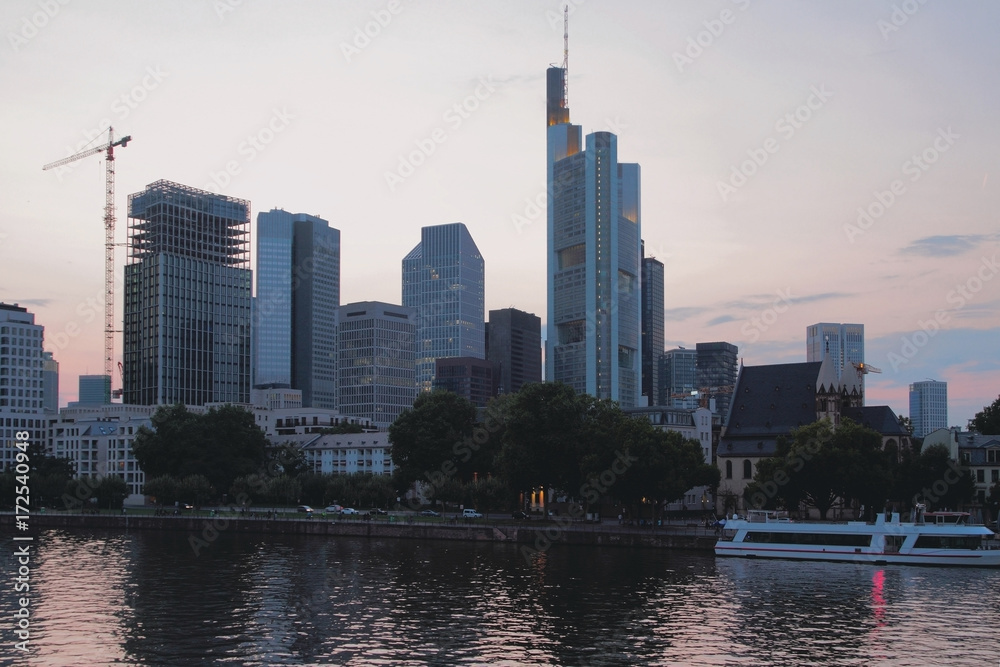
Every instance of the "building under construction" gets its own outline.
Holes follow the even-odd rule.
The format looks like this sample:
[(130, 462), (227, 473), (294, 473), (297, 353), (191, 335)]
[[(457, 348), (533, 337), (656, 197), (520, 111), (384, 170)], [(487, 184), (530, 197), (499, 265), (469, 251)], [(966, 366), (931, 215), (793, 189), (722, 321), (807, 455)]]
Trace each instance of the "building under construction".
[(249, 251), (250, 202), (161, 180), (128, 197), (128, 260), (124, 276), (123, 371), (124, 403), (147, 405), (181, 403), (200, 406), (212, 402), (249, 402), (251, 342), (251, 277)]

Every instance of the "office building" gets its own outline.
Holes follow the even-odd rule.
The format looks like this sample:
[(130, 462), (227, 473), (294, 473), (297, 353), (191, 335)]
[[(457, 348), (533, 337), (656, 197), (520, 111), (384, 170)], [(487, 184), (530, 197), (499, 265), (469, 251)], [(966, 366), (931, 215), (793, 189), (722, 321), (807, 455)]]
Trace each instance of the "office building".
[(59, 363), (53, 358), (53, 352), (43, 351), (42, 355), (43, 367), (42, 365), (43, 391), (43, 408), (46, 413), (58, 413), (59, 389)]
[(254, 307), (254, 387), (292, 388), (302, 391), (302, 406), (335, 409), (337, 400), (335, 331), (337, 309), (340, 304), (340, 232), (316, 216), (274, 209), (257, 215), (257, 254), (256, 297)]
[(485, 359), (485, 270), (483, 257), (465, 225), (460, 222), (421, 228), (421, 240), (402, 261), (402, 305), (414, 309), (416, 329), (416, 353), (415, 370), (418, 391), (428, 391), (432, 388), (435, 358), (466, 357)]
[(643, 249), (641, 288), (642, 300), (641, 324), (642, 360), (642, 394), (647, 397), (648, 405), (665, 405), (659, 402), (659, 361), (664, 352), (664, 264), (653, 257), (645, 257), (644, 244), (641, 244)]
[(496, 366), (491, 361), (469, 357), (454, 357), (435, 360), (435, 376), (432, 388), (450, 391), (464, 398), (477, 407), (485, 408), (490, 400), (498, 394)]
[(582, 127), (569, 123), (565, 67), (550, 67), (547, 71), (547, 166), (548, 210), (546, 379), (567, 383), (578, 392), (616, 401), (623, 407), (638, 406), (643, 387), (641, 375), (641, 206), (639, 165), (618, 162), (617, 137), (611, 132), (595, 132), (582, 138)]
[(658, 405), (692, 409), (697, 405), (697, 397), (693, 396), (698, 387), (697, 380), (697, 354), (696, 350), (681, 347), (667, 351), (660, 357), (660, 378), (661, 392), (659, 398)]
[(738, 347), (726, 342), (696, 343), (696, 382), (703, 399), (714, 400), (717, 414), (722, 415), (723, 425), (727, 425), (727, 416), (738, 373)]
[(860, 379), (860, 390), (863, 391), (864, 383), (863, 374), (859, 375), (856, 365), (864, 362), (864, 324), (818, 323), (807, 327), (807, 361), (822, 361), (829, 357), (834, 365), (838, 379)]
[(909, 384), (909, 414), (914, 437), (922, 438), (934, 430), (948, 427), (947, 408), (947, 382), (928, 380)]
[(77, 404), (82, 405), (102, 405), (110, 403), (110, 377), (103, 375), (80, 375), (78, 381), (78, 399)]
[(249, 263), (250, 202), (161, 180), (128, 197), (129, 225), (129, 261), (125, 268), (124, 325), (123, 329), (124, 403), (142, 405), (174, 404), (201, 405), (214, 402), (249, 403), (250, 382), (251, 273)]
[(536, 315), (512, 308), (489, 311), (489, 320), (487, 326), (487, 359), (496, 365), (498, 376), (498, 393), (516, 393), (524, 384), (542, 381), (542, 362), (541, 319)]
[(0, 469), (6, 469), (15, 464), (18, 440), (16, 435), (19, 431), (28, 433), (30, 442), (40, 443), (44, 434), (45, 392), (43, 374), (43, 353), (44, 327), (35, 323), (35, 315), (17, 304), (0, 303)]
[(415, 355), (416, 317), (413, 309), (380, 302), (360, 302), (340, 306), (337, 331), (339, 408), (341, 413), (367, 419), (377, 428), (386, 428), (406, 409), (411, 408), (416, 397), (415, 372)]

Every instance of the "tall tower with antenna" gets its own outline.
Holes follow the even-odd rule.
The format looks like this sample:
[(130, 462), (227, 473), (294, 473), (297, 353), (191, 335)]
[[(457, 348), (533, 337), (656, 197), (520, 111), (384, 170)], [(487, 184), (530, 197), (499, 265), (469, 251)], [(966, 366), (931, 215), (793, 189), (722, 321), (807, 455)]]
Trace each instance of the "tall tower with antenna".
[(564, 10), (564, 58), (561, 67), (553, 65), (546, 71), (547, 115), (547, 208), (548, 232), (546, 380), (566, 382), (578, 392), (617, 401), (624, 407), (638, 406), (642, 394), (641, 331), (640, 166), (618, 162), (616, 135), (602, 130), (583, 137), (581, 126), (570, 124), (568, 100), (568, 5)]

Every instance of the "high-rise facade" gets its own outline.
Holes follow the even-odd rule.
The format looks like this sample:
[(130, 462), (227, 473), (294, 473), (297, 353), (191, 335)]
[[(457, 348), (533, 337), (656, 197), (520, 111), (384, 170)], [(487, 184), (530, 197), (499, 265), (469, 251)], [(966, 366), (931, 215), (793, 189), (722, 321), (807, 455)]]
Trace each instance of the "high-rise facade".
[(928, 380), (909, 384), (909, 414), (914, 437), (922, 438), (935, 430), (948, 427), (947, 408), (947, 382)]
[(541, 319), (536, 315), (512, 308), (489, 310), (489, 320), (487, 326), (487, 359), (496, 365), (498, 374), (498, 393), (516, 393), (524, 384), (542, 381), (542, 366)]
[(581, 393), (616, 401), (623, 407), (636, 407), (642, 391), (641, 328), (641, 206), (639, 165), (618, 162), (617, 137), (611, 132), (594, 132), (583, 139), (581, 126), (570, 124), (566, 94), (566, 67), (550, 67), (547, 72), (547, 157), (548, 219), (547, 292), (548, 297), (546, 379), (565, 382)]
[(682, 348), (677, 348), (665, 352), (661, 357), (660, 370), (661, 375), (660, 384), (662, 388), (659, 396), (658, 405), (689, 408), (698, 402), (692, 398), (692, 393), (698, 389), (697, 378), (697, 350)]
[(249, 257), (250, 202), (160, 180), (129, 196), (129, 262), (125, 268), (124, 325), (123, 329), (124, 403), (151, 405), (178, 403), (201, 405), (211, 402), (249, 402), (250, 381), (251, 277)]
[(16, 304), (0, 303), (0, 469), (8, 469), (16, 463), (18, 432), (28, 432), (29, 442), (38, 443), (43, 442), (45, 403), (43, 369), (43, 354), (44, 326), (35, 324), (35, 315)]
[(697, 389), (710, 399), (714, 399), (716, 403), (716, 412), (722, 416), (723, 424), (727, 422), (729, 408), (738, 374), (738, 347), (728, 342), (696, 343), (696, 375)]
[(664, 264), (657, 259), (643, 256), (641, 285), (642, 303), (641, 321), (642, 361), (642, 394), (647, 397), (649, 405), (664, 405), (659, 402), (659, 361), (664, 352)]
[(337, 408), (336, 367), (336, 315), (340, 300), (340, 232), (320, 217), (275, 209), (257, 215), (257, 286), (254, 310), (254, 387), (289, 387), (301, 390), (303, 407)]
[(839, 380), (843, 380), (846, 374), (848, 379), (852, 380), (856, 377), (860, 377), (860, 387), (863, 392), (864, 374), (858, 376), (856, 364), (864, 363), (864, 325), (845, 323), (818, 323), (807, 327), (807, 361), (822, 361), (827, 358), (832, 361)]
[(59, 389), (59, 363), (54, 358), (52, 352), (43, 351), (42, 355), (43, 365), (42, 378), (43, 376), (43, 407), (46, 413), (58, 413)]
[(341, 413), (369, 419), (377, 428), (387, 428), (406, 409), (411, 408), (416, 397), (415, 372), (415, 346), (416, 327), (414, 309), (380, 302), (359, 302), (340, 306), (337, 327), (339, 409)]
[(414, 309), (416, 328), (416, 352), (415, 371), (418, 391), (429, 391), (432, 387), (436, 358), (465, 357), (485, 358), (485, 267), (483, 257), (465, 225), (460, 223), (422, 227), (420, 241), (402, 261), (402, 305)]
[(491, 399), (498, 394), (496, 365), (488, 360), (469, 357), (450, 357), (435, 360), (435, 376), (432, 389), (450, 391), (464, 398), (477, 407), (485, 408)]
[(78, 404), (89, 405), (103, 405), (111, 403), (106, 390), (108, 385), (107, 376), (101, 375), (81, 375), (78, 379)]

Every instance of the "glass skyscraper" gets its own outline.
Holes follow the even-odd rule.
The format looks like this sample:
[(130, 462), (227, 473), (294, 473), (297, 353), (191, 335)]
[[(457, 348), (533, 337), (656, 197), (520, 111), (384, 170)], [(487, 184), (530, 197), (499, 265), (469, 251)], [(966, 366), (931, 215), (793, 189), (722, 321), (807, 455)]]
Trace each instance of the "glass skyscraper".
[(665, 334), (664, 309), (664, 264), (653, 257), (643, 257), (642, 264), (642, 394), (648, 397), (648, 405), (667, 405), (660, 402), (660, 386), (659, 375), (660, 357), (664, 354)]
[(616, 401), (623, 407), (636, 407), (642, 390), (640, 262), (641, 202), (639, 165), (618, 162), (617, 137), (609, 132), (592, 132), (583, 142), (581, 126), (570, 124), (565, 92), (566, 68), (550, 67), (547, 72), (548, 299), (546, 379), (568, 383), (578, 392)]
[(485, 268), (482, 256), (464, 223), (451, 223), (421, 228), (421, 240), (402, 261), (402, 303), (415, 311), (416, 334), (415, 371), (418, 392), (432, 390), (436, 358), (463, 357), (485, 358)]
[(922, 438), (935, 430), (948, 427), (947, 408), (947, 382), (928, 380), (909, 384), (909, 414), (914, 437)]
[(250, 379), (251, 274), (249, 262), (250, 202), (160, 180), (129, 196), (129, 262), (125, 268), (124, 325), (123, 329), (124, 403), (150, 405), (181, 403), (198, 406), (211, 402), (249, 403)]
[(340, 300), (340, 232), (319, 217), (275, 209), (257, 215), (257, 289), (254, 310), (254, 387), (290, 387), (302, 391), (303, 407), (337, 409), (336, 362), (336, 315)]
[[(844, 380), (847, 373), (847, 380), (853, 381), (858, 377), (856, 365), (865, 361), (864, 340), (864, 324), (818, 323), (807, 327), (807, 362), (822, 361), (828, 357), (833, 363), (839, 380)], [(864, 389), (864, 374), (861, 374), (859, 383), (862, 393)]]

